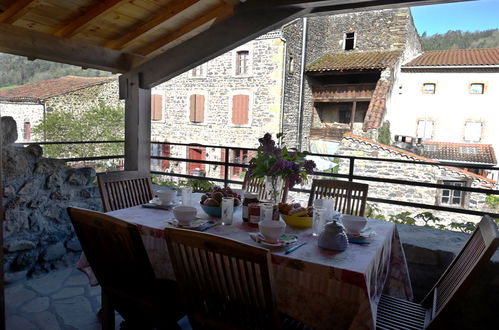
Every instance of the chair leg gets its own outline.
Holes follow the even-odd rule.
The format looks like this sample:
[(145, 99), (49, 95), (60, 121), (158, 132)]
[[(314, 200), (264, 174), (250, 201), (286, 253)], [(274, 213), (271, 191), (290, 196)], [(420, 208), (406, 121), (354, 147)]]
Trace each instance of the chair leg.
[(104, 290), (101, 290), (101, 316), (102, 330), (114, 330), (115, 328), (115, 318), (114, 309), (112, 306), (112, 301), (111, 297), (107, 294), (106, 294)]

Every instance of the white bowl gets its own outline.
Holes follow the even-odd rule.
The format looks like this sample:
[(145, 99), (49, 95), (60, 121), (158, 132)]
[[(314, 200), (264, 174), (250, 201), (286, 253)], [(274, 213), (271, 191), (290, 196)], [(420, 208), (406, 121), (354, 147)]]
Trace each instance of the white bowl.
[(173, 208), (173, 212), (180, 225), (182, 225), (187, 226), (191, 224), (192, 220), (196, 217), (197, 211), (198, 210), (194, 207), (190, 206), (186, 206), (180, 205), (182, 206), (177, 206)]
[(282, 221), (269, 220), (265, 220), (258, 223), (259, 229), (261, 234), (265, 237), (266, 241), (273, 243), (276, 242), (279, 238), (284, 232), (286, 227), (286, 223)]
[(155, 196), (156, 194), (161, 201), (162, 205), (170, 205), (174, 203), (177, 193), (175, 190), (171, 189), (164, 189), (156, 191)]
[(361, 230), (365, 227), (367, 223), (367, 219), (365, 217), (350, 215), (342, 215), (341, 217), (341, 221), (345, 227), (348, 233), (357, 234), (359, 234)]

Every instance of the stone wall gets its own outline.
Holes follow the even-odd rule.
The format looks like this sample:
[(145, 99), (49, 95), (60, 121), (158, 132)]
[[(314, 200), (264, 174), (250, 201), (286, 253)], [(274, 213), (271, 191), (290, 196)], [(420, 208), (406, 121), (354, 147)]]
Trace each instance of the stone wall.
[(102, 209), (98, 190), (94, 183), (95, 171), (89, 168), (71, 169), (63, 161), (52, 159), (44, 158), (42, 148), (37, 145), (22, 147), (5, 145), (2, 149), (2, 164), (4, 176), (3, 206), (5, 211), (4, 232), (4, 269), (7, 279), (53, 269), (61, 265), (65, 265), (79, 256), (81, 249), (79, 243), (74, 234), (66, 209), (70, 206), (98, 210)]
[(119, 99), (119, 94), (118, 79), (111, 80), (112, 81), (96, 85), (47, 99), (45, 103), (47, 112), (54, 111), (65, 111), (72, 112), (79, 114), (92, 108), (97, 106), (101, 103), (114, 107), (119, 105), (124, 106), (124, 101)]
[[(258, 146), (258, 139), (267, 132), (280, 132), (281, 98), (283, 77), (284, 43), (278, 35), (267, 35), (249, 42), (206, 63), (204, 68), (208, 71), (204, 77), (192, 77), (191, 72), (184, 73), (154, 88), (151, 93), (163, 95), (163, 113), (162, 120), (152, 122), (152, 140), (252, 147)], [(249, 110), (249, 125), (233, 125), (231, 121), (231, 109), (232, 95), (239, 93), (248, 94), (250, 101)], [(192, 123), (189, 119), (189, 98), (191, 94), (201, 94), (205, 96), (205, 104), (204, 123)], [(241, 50), (248, 50), (250, 55), (250, 71), (249, 75), (239, 76), (235, 75), (235, 53)], [(220, 158), (219, 154), (214, 158)]]
[(24, 122), (26, 121), (30, 122), (31, 127), (35, 126), (43, 120), (44, 105), (40, 103), (28, 102), (10, 102), (2, 101), (0, 104), (0, 114), (4, 117), (8, 116), (13, 118), (19, 125), (19, 133), (16, 142), (30, 142), (23, 138)]
[[(354, 174), (356, 175), (380, 178), (407, 180), (415, 182), (437, 183), (439, 179), (468, 181), (471, 188), (486, 188), (488, 182), (469, 172), (462, 171), (445, 166), (437, 166), (380, 162), (360, 160), (356, 160)], [(378, 198), (436, 205), (439, 195), (436, 188), (431, 188), (366, 181), (369, 186), (369, 196)], [(409, 153), (368, 141), (353, 137), (344, 137), (336, 154), (341, 155), (378, 158), (414, 160), (421, 160), (420, 158), (412, 157)], [(472, 210), (494, 212), (485, 204), (485, 194), (466, 192), (464, 208)], [(452, 221), (470, 221), (477, 222), (480, 217), (442, 211), (428, 210), (448, 223)], [(426, 210), (389, 204), (379, 203), (378, 207), (385, 216), (397, 214), (406, 211), (414, 213), (420, 213)], [(340, 173), (347, 174), (349, 167), (349, 160), (340, 160)]]

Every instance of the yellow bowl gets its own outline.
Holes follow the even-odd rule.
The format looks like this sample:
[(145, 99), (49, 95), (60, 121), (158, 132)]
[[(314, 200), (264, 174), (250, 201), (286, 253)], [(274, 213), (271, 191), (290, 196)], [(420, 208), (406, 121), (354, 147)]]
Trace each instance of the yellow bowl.
[(286, 222), (286, 224), (293, 227), (302, 228), (311, 228), (312, 226), (312, 217), (302, 217), (290, 215), (287, 215), (281, 214), (282, 219)]

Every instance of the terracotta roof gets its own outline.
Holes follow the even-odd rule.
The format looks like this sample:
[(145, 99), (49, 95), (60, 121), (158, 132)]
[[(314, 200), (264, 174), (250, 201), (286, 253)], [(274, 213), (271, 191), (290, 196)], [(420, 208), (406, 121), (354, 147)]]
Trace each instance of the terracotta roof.
[[(418, 155), (408, 151), (390, 146), (380, 143), (370, 139), (359, 136), (349, 133), (347, 133), (342, 137), (348, 139), (356, 140), (363, 143), (371, 145), (375, 147), (383, 149), (390, 152), (394, 152), (411, 159), (426, 162), (439, 163), (438, 161)], [(448, 170), (452, 171), (480, 180), (485, 183), (490, 184), (494, 184), (497, 182), (495, 181), (480, 175), (464, 170), (454, 167), (442, 165), (439, 166)]]
[(310, 72), (313, 71), (334, 71), (351, 70), (374, 69), (383, 69), (394, 65), (402, 53), (399, 51), (387, 51), (383, 52), (349, 52), (328, 54), (320, 58), (306, 67), (306, 71)]
[(499, 48), (495, 48), (491, 49), (473, 49), (453, 50), (431, 51), (424, 52), (422, 55), (403, 65), (403, 67), (420, 66), (480, 66), (499, 65)]
[(66, 76), (61, 78), (46, 80), (28, 84), (14, 88), (6, 89), (0, 91), (0, 99), (9, 101), (24, 100), (28, 99), (33, 100), (42, 100), (61, 95), (78, 90), (105, 83), (106, 83), (117, 79), (114, 77), (90, 77), (70, 76)]
[(453, 143), (445, 142), (439, 142), (427, 141), (423, 143), (423, 156), (438, 160), (443, 160), (463, 162), (481, 163), (490, 164), (496, 164), (497, 162), (492, 145), (488, 144)]
[(389, 92), (392, 84), (390, 81), (383, 80), (379, 79), (377, 83), (374, 91), (364, 120), (363, 127), (364, 130), (371, 129), (380, 128), (381, 124), (386, 108), (386, 99)]

